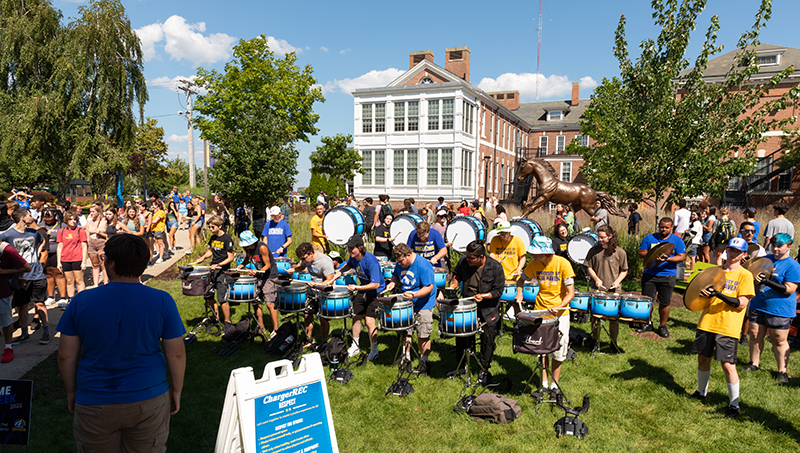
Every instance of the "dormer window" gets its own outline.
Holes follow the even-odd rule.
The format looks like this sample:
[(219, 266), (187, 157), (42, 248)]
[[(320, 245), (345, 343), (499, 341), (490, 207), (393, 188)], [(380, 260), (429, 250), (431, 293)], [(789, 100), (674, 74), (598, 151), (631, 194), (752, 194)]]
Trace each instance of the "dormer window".
[(779, 64), (779, 55), (759, 55), (757, 58), (757, 64), (760, 66), (764, 66), (775, 65)]
[(559, 121), (563, 120), (564, 114), (565, 113), (561, 110), (556, 110), (552, 111), (548, 111), (547, 114), (547, 121)]

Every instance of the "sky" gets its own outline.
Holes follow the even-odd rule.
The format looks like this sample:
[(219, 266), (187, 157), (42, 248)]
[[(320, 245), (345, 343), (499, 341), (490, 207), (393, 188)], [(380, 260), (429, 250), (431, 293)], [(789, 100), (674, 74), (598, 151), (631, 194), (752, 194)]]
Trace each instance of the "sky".
[[(653, 23), (650, 0), (598, 0), (543, 1), (541, 47), (537, 72), (537, 52), (539, 4), (535, 0), (492, 2), (466, 0), (408, 4), (356, 0), (290, 2), (269, 0), (225, 2), (202, 0), (179, 2), (171, 0), (122, 0), (132, 26), (140, 38), (145, 58), (144, 68), (150, 99), (145, 106), (145, 116), (157, 119), (164, 132), (170, 156), (189, 160), (187, 120), (177, 112), (186, 110), (186, 96), (175, 89), (177, 80), (195, 76), (198, 67), (223, 71), (237, 42), (265, 35), (271, 48), (279, 57), (295, 50), (299, 67), (310, 65), (326, 100), (312, 107), (320, 116), (318, 135), (296, 145), (300, 153), (296, 188), (309, 185), (310, 154), (321, 144), (320, 137), (354, 133), (352, 89), (385, 86), (408, 69), (409, 51), (432, 50), (435, 64), (443, 67), (446, 47), (468, 46), (471, 50), (470, 82), (486, 91), (519, 90), (522, 103), (535, 101), (538, 73), (540, 101), (570, 98), (572, 82), (580, 82), (580, 98), (589, 98), (594, 88), (620, 72), (613, 54), (614, 36), (621, 15), (625, 16), (629, 52), (635, 57), (642, 39), (656, 38), (659, 30)], [(687, 57), (693, 61), (699, 50), (712, 16), (718, 14), (720, 22), (717, 43), (725, 45), (725, 52), (734, 50), (740, 34), (752, 26), (760, 0), (708, 0), (691, 40)], [(800, 49), (800, 36), (796, 32), (796, 0), (773, 0), (773, 15), (761, 35), (761, 42)], [(53, 0), (53, 6), (61, 10), (66, 22), (78, 16), (82, 1)], [(195, 164), (202, 165), (202, 144), (199, 130), (194, 131)]]

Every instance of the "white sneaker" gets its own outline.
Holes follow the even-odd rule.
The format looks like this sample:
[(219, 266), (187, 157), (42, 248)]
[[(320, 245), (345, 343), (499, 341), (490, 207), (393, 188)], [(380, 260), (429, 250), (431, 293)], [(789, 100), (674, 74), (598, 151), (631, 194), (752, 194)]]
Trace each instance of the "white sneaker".
[(69, 301), (65, 299), (62, 299), (58, 301), (58, 308), (60, 308), (64, 311), (67, 307), (69, 303)]
[(380, 352), (376, 349), (372, 349), (369, 353), (366, 360), (371, 361), (378, 357), (379, 353)]
[(349, 357), (351, 358), (357, 356), (360, 352), (359, 346), (354, 343), (349, 349), (348, 352)]
[(160, 258), (156, 260), (156, 264), (163, 263), (164, 260), (161, 258)]
[(45, 305), (47, 306), (51, 306), (55, 304), (56, 302), (54, 298), (52, 297), (48, 297), (45, 301)]

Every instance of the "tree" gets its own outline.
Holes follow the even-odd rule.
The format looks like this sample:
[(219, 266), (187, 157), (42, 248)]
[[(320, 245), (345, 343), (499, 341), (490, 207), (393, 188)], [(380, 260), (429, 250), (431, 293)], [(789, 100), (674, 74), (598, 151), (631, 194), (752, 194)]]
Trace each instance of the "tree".
[(177, 157), (166, 161), (165, 166), (165, 181), (167, 186), (171, 189), (172, 186), (182, 187), (189, 184), (189, 164), (185, 161)]
[(321, 192), (325, 192), (332, 196), (336, 190), (336, 186), (335, 181), (331, 180), (327, 175), (312, 171), (307, 192), (311, 200), (312, 204), (316, 204), (316, 197)]
[(347, 180), (353, 178), (356, 173), (362, 173), (361, 157), (357, 150), (352, 149), (348, 149), (348, 144), (352, 142), (352, 135), (346, 135), (338, 134), (333, 137), (321, 137), (323, 145), (316, 147), (317, 151), (311, 154), (310, 159), (312, 164), (311, 173), (327, 174), (334, 183), (336, 196), (340, 196), (345, 194), (340, 193), (340, 183), (343, 188)]
[(625, 17), (621, 16), (615, 36), (614, 54), (620, 65), (620, 78), (605, 79), (595, 91), (581, 127), (581, 132), (595, 139), (597, 143), (585, 148), (572, 144), (570, 149), (579, 151), (585, 160), (584, 175), (593, 186), (624, 198), (642, 199), (646, 197), (655, 198), (658, 218), (658, 199), (667, 189), (674, 189), (671, 198), (676, 199), (706, 194), (720, 195), (731, 177), (750, 174), (755, 164), (754, 152), (764, 132), (782, 127), (788, 121), (774, 121), (767, 116), (771, 110), (786, 108), (790, 99), (798, 97), (798, 86), (779, 99), (762, 102), (769, 90), (791, 73), (791, 67), (765, 84), (750, 84), (750, 77), (759, 71), (754, 46), (758, 44), (758, 34), (771, 15), (771, 0), (762, 0), (752, 28), (741, 35), (734, 63), (721, 83), (709, 83), (702, 77), (710, 59), (723, 49), (715, 43), (719, 27), (717, 15), (712, 17), (700, 52), (691, 70), (685, 56), (690, 36), (705, 5), (706, 0), (652, 0), (653, 17), (662, 30), (656, 40), (645, 39), (640, 46), (641, 54), (635, 63), (631, 62), (625, 38)]

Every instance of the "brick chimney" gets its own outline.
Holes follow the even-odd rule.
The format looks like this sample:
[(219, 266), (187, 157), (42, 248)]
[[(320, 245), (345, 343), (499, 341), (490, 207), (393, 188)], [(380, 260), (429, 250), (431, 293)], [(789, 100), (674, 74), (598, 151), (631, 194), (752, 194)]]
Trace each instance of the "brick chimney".
[(409, 69), (413, 68), (416, 65), (424, 60), (429, 60), (427, 61), (433, 62), (434, 55), (432, 51), (428, 50), (423, 50), (425, 51), (420, 51), (410, 52), (409, 57)]
[(510, 110), (517, 110), (519, 107), (519, 91), (503, 91), (501, 92), (496, 92), (486, 93), (499, 102), (504, 106)]
[(579, 82), (573, 82), (572, 87), (572, 91), (571, 106), (576, 106), (578, 105), (579, 93)]
[(445, 69), (457, 75), (467, 82), (469, 82), (470, 70), (470, 47), (462, 46), (461, 47), (445, 48), (446, 56)]

